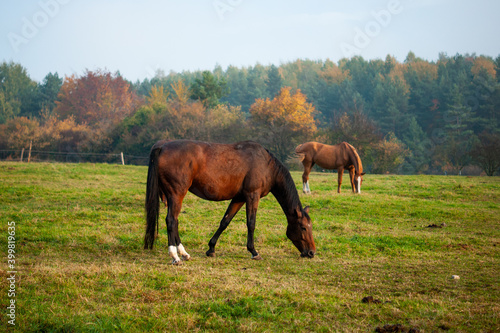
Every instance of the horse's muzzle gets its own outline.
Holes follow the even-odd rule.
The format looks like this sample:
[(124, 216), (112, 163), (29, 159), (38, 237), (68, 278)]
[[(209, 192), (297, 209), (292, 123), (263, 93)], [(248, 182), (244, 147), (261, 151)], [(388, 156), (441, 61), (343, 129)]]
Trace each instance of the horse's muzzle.
[(305, 250), (301, 253), (301, 257), (306, 257), (313, 258), (315, 253), (313, 250)]

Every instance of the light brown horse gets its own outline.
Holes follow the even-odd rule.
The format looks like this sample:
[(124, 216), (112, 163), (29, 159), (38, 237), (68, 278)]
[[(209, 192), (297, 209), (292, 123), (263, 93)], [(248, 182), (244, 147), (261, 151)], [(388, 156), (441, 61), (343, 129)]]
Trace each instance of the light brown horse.
[(309, 174), (313, 166), (316, 164), (325, 169), (336, 169), (338, 173), (338, 193), (340, 193), (344, 169), (349, 169), (352, 191), (355, 193), (361, 193), (361, 186), (364, 174), (361, 160), (355, 148), (346, 142), (335, 145), (328, 145), (316, 142), (307, 142), (296, 147), (295, 152), (301, 156), (301, 161), (304, 167), (304, 171), (302, 176), (303, 182), (303, 192), (307, 194), (311, 192), (309, 185)]
[(149, 164), (145, 207), (147, 222), (144, 247), (152, 249), (155, 238), (155, 230), (158, 226), (160, 196), (168, 207), (166, 221), (168, 236), (169, 253), (173, 264), (181, 263), (178, 252), (185, 261), (191, 258), (181, 243), (178, 231), (178, 218), (184, 196), (189, 191), (203, 199), (214, 201), (231, 200), (217, 230), (209, 242), (208, 256), (214, 256), (216, 242), (241, 207), (246, 203), (247, 230), (248, 228), (247, 247), (253, 259), (262, 259), (254, 247), (254, 231), (259, 200), (270, 192), (274, 195), (285, 213), (288, 224), (286, 234), (303, 256), (313, 258), (316, 249), (312, 234), (312, 226), (308, 206), (303, 209), (293, 180), (289, 172), (281, 162), (260, 145), (254, 142), (247, 141), (234, 144), (221, 144), (182, 140), (176, 141), (159, 141), (152, 147)]

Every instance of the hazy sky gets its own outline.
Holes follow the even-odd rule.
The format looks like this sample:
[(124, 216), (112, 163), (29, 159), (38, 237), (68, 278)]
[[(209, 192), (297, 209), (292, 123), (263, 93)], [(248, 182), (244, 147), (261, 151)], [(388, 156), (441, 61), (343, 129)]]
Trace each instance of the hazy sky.
[(359, 54), (366, 59), (385, 58), (388, 53), (403, 62), (410, 50), (425, 60), (436, 61), (440, 52), (450, 55), (472, 53), (496, 57), (500, 55), (500, 19), (500, 1), (496, 0), (385, 0), (381, 1), (355, 0), (276, 0), (186, 0), (182, 1), (82, 0), (9, 0), (0, 3), (0, 61), (14, 61), (24, 66), (33, 79), (40, 81), (50, 72), (58, 72), (61, 76), (74, 74), (81, 75), (85, 70), (106, 69), (113, 72), (119, 70), (125, 78), (133, 81), (153, 77), (156, 70), (180, 72), (186, 70), (212, 70), (218, 63), (224, 69), (231, 65), (240, 67), (261, 64), (278, 64), (298, 59), (324, 60), (328, 58), (336, 62), (341, 58)]

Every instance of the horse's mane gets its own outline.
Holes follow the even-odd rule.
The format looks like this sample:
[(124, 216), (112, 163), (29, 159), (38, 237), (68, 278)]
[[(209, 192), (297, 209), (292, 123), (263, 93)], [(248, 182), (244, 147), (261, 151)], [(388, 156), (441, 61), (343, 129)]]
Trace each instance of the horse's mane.
[(353, 146), (346, 142), (347, 147), (351, 148), (350, 149), (349, 153), (351, 153), (352, 154), (351, 159), (353, 159), (353, 162), (356, 169), (359, 173), (361, 173), (363, 172), (363, 168), (361, 160), (358, 154), (356, 149)]
[(289, 171), (273, 154), (268, 151), (268, 152), (271, 157), (270, 164), (274, 165), (275, 173), (275, 184), (271, 190), (271, 191), (278, 201), (286, 214), (290, 213), (298, 206), (302, 212), (302, 207), (295, 183)]

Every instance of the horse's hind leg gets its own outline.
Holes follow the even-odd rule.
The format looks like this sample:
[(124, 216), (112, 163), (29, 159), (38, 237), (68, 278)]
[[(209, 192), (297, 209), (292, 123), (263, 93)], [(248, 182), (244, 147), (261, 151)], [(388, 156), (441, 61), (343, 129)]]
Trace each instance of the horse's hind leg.
[(262, 259), (261, 257), (255, 249), (254, 244), (254, 233), (256, 221), (256, 216), (260, 195), (253, 193), (248, 196), (246, 204), (247, 226), (248, 231), (247, 240), (247, 249), (252, 255), (252, 259), (258, 260)]
[(308, 181), (309, 179), (309, 175), (311, 171), (314, 164), (313, 162), (309, 162), (303, 161), (304, 169), (303, 176), (302, 174), (303, 186), (303, 193), (308, 194), (312, 193), (311, 192)]
[(343, 175), (344, 169), (345, 168), (341, 167), (337, 169), (338, 175), (338, 193), (341, 193), (341, 187)]
[(233, 218), (236, 214), (241, 208), (245, 202), (240, 202), (233, 199), (229, 205), (224, 215), (224, 216), (220, 222), (220, 226), (219, 227), (209, 242), (209, 249), (206, 253), (206, 255), (211, 257), (215, 256), (215, 246), (219, 238), (222, 233), (228, 226)]
[(168, 237), (169, 253), (172, 258), (172, 264), (177, 265), (182, 263), (177, 253), (179, 253), (184, 260), (189, 260), (190, 256), (185, 250), (181, 243), (180, 238), (178, 231), (178, 216), (181, 210), (182, 200), (184, 196), (178, 197), (173, 196), (167, 200), (168, 202), (168, 211), (166, 219)]

